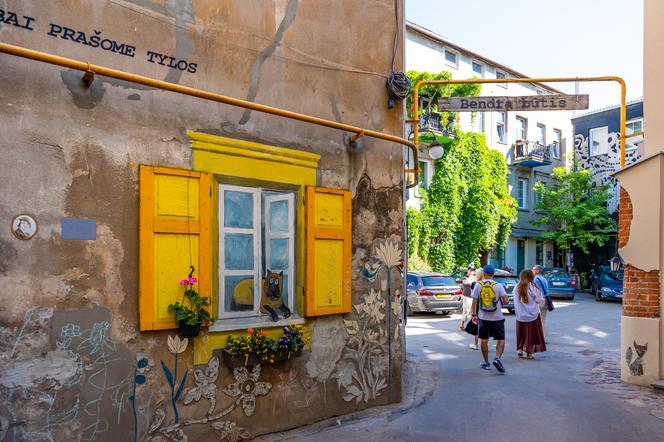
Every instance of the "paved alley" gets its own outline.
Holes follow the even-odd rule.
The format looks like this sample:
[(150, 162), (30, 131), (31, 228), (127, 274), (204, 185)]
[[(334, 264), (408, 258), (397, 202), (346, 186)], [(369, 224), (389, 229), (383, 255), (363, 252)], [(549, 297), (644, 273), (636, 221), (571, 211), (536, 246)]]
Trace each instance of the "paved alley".
[[(297, 430), (282, 435), (281, 440), (359, 440), (368, 441), (389, 440), (412, 441), (437, 440), (462, 441), (529, 441), (541, 439), (549, 441), (622, 441), (654, 440), (664, 433), (664, 421), (654, 416), (653, 407), (661, 407), (664, 398), (637, 387), (624, 386), (613, 379), (614, 388), (604, 388), (608, 370), (617, 376), (616, 367), (620, 336), (620, 303), (598, 302), (588, 295), (581, 294), (572, 302), (566, 301), (556, 302), (557, 309), (548, 318), (549, 351), (534, 361), (517, 359), (514, 347), (515, 319), (513, 315), (506, 315), (507, 347), (503, 360), (508, 371), (505, 376), (478, 368), (481, 357), (479, 352), (467, 349), (471, 338), (459, 329), (459, 316), (420, 315), (409, 318), (407, 330), (408, 353), (431, 363), (437, 372), (435, 389), (423, 404), (409, 409), (345, 423), (341, 417), (338, 426)], [(635, 405), (639, 395), (648, 395), (652, 400), (651, 408)], [(620, 395), (628, 391), (634, 392), (628, 401)], [(608, 368), (599, 371), (593, 367)]]

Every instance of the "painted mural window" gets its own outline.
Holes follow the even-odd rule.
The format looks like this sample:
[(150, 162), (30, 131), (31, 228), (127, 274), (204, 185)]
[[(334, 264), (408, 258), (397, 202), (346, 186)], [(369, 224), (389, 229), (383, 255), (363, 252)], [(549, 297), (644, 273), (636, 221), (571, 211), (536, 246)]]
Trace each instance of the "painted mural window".
[(597, 155), (608, 154), (608, 126), (604, 126), (590, 129), (589, 136), (589, 141), (590, 155), (594, 156)]
[(266, 315), (279, 318), (290, 316), (294, 298), (295, 264), (294, 254), (295, 246), (295, 193), (267, 189), (220, 184), (219, 192), (219, 318), (248, 317)]
[[(638, 133), (643, 132), (643, 119), (639, 118), (626, 122), (626, 135), (630, 135)], [(643, 136), (637, 136), (635, 137), (627, 138), (625, 144), (626, 151), (627, 150), (637, 149), (637, 143), (643, 140)]]
[(419, 161), (419, 167), (420, 171), (418, 176), (419, 182), (418, 180), (418, 185), (419, 189), (429, 190), (430, 182), (430, 163), (427, 161)]

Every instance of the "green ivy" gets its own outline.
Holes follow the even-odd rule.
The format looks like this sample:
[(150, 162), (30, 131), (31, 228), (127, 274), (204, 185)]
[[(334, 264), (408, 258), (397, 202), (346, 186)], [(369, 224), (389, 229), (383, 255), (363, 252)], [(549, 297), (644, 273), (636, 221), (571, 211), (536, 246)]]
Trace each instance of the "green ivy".
[(517, 211), (515, 201), (510, 195), (508, 189), (508, 167), (500, 152), (490, 149), (487, 145), (484, 135), (470, 132), (466, 133), (457, 129), (455, 139), (447, 145), (444, 156), (435, 162), (435, 171), (430, 189), (426, 192), (419, 190), (424, 195), (420, 213), (411, 208), (407, 213), (409, 241), (409, 255), (419, 257), (430, 265), (433, 270), (451, 272), (470, 263), (478, 263), (481, 250), (505, 247), (511, 231), (511, 225), (516, 219)]

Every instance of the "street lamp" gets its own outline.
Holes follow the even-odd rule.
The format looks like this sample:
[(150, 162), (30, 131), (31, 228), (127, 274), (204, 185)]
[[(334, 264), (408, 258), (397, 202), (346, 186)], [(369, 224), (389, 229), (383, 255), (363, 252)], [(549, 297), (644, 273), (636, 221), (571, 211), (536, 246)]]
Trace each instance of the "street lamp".
[(610, 259), (609, 260), (610, 268), (612, 273), (616, 273), (619, 269), (622, 262), (622, 261), (619, 255), (617, 255)]
[(429, 144), (428, 149), (428, 153), (430, 157), (434, 160), (436, 160), (442, 158), (444, 154), (444, 149), (442, 145), (435, 137), (433, 142)]

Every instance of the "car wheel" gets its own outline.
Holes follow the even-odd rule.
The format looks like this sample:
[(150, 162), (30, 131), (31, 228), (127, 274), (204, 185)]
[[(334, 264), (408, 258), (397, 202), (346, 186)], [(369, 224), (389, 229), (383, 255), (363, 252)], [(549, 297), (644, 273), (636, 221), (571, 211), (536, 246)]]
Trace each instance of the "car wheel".
[(573, 301), (575, 297), (576, 296), (569, 296), (567, 299), (571, 301)]
[(450, 311), (446, 310), (445, 310), (441, 312), (443, 316), (444, 315), (449, 315), (450, 313)]
[(599, 292), (595, 292), (595, 299), (598, 303), (599, 302), (602, 300), (600, 293), (599, 295)]

